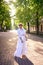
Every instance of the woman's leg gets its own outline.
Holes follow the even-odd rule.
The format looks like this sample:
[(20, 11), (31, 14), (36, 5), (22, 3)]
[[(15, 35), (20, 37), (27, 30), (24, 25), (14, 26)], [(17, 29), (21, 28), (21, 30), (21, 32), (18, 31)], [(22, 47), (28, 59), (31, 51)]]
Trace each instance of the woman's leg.
[(27, 51), (27, 47), (24, 45), (22, 53), (22, 58), (25, 59), (26, 57)]

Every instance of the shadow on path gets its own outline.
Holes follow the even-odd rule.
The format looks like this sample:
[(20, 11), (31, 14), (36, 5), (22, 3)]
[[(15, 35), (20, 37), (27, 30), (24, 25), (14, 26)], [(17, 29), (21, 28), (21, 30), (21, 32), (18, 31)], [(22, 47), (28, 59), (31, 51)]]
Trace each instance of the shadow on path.
[(17, 57), (14, 58), (16, 62), (20, 65), (34, 65), (27, 57), (24, 59)]
[(36, 35), (28, 34), (28, 39), (29, 39), (39, 42), (43, 43), (43, 38), (39, 37)]
[(3, 61), (0, 60), (0, 65), (14, 65), (11, 59), (10, 61), (9, 58), (7, 61), (6, 59)]

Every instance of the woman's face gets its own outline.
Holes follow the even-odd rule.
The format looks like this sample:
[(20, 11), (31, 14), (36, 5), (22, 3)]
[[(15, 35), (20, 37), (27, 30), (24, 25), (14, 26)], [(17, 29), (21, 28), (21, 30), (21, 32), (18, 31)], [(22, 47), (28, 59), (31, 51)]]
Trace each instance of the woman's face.
[(22, 25), (19, 25), (19, 28), (22, 29)]

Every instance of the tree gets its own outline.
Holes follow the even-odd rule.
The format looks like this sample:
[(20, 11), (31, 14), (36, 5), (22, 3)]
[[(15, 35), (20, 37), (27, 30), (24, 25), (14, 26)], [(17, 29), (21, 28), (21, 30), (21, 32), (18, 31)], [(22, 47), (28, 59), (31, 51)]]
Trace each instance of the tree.
[[(0, 0), (0, 26), (2, 31), (3, 29), (3, 23), (5, 26), (8, 21), (10, 24), (11, 19), (10, 16), (9, 7), (7, 3), (3, 0)], [(7, 27), (7, 26), (6, 25), (6, 27)]]
[(30, 7), (32, 4), (33, 8), (32, 11), (34, 12), (32, 13), (36, 15), (34, 16), (33, 16), (36, 22), (36, 33), (39, 34), (39, 21), (41, 16), (43, 16), (43, 10), (42, 12), (43, 8), (43, 0), (31, 0), (31, 4)]
[[(24, 23), (25, 26), (26, 24), (26, 22), (31, 23), (33, 22), (36, 26), (36, 33), (39, 34), (39, 21), (41, 16), (43, 16), (43, 0), (37, 0), (39, 1), (35, 0), (16, 0), (18, 1), (14, 2), (14, 6), (16, 7), (17, 12), (16, 10), (16, 18), (19, 19), (20, 22)], [(29, 28), (29, 24), (28, 27)], [(15, 5), (16, 5), (17, 6), (15, 6)], [(29, 30), (30, 29), (28, 29), (28, 30)]]
[[(30, 20), (31, 18), (31, 15), (30, 14), (32, 13), (30, 12), (31, 11), (29, 7), (29, 1), (28, 0), (27, 1), (26, 0), (17, 0), (16, 3), (14, 3), (14, 5), (16, 9), (16, 18), (19, 19), (19, 22), (22, 22), (24, 25), (25, 28), (26, 28), (26, 22), (29, 23)], [(28, 28), (30, 28), (28, 27)], [(29, 29), (28, 30), (29, 30)]]

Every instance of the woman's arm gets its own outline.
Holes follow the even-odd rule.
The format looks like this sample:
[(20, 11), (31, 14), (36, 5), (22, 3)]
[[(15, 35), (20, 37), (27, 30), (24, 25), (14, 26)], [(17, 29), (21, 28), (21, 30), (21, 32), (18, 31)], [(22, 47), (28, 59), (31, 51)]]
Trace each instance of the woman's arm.
[(18, 29), (17, 33), (18, 31), (18, 36), (20, 39), (22, 43), (23, 43), (23, 42), (19, 29)]

